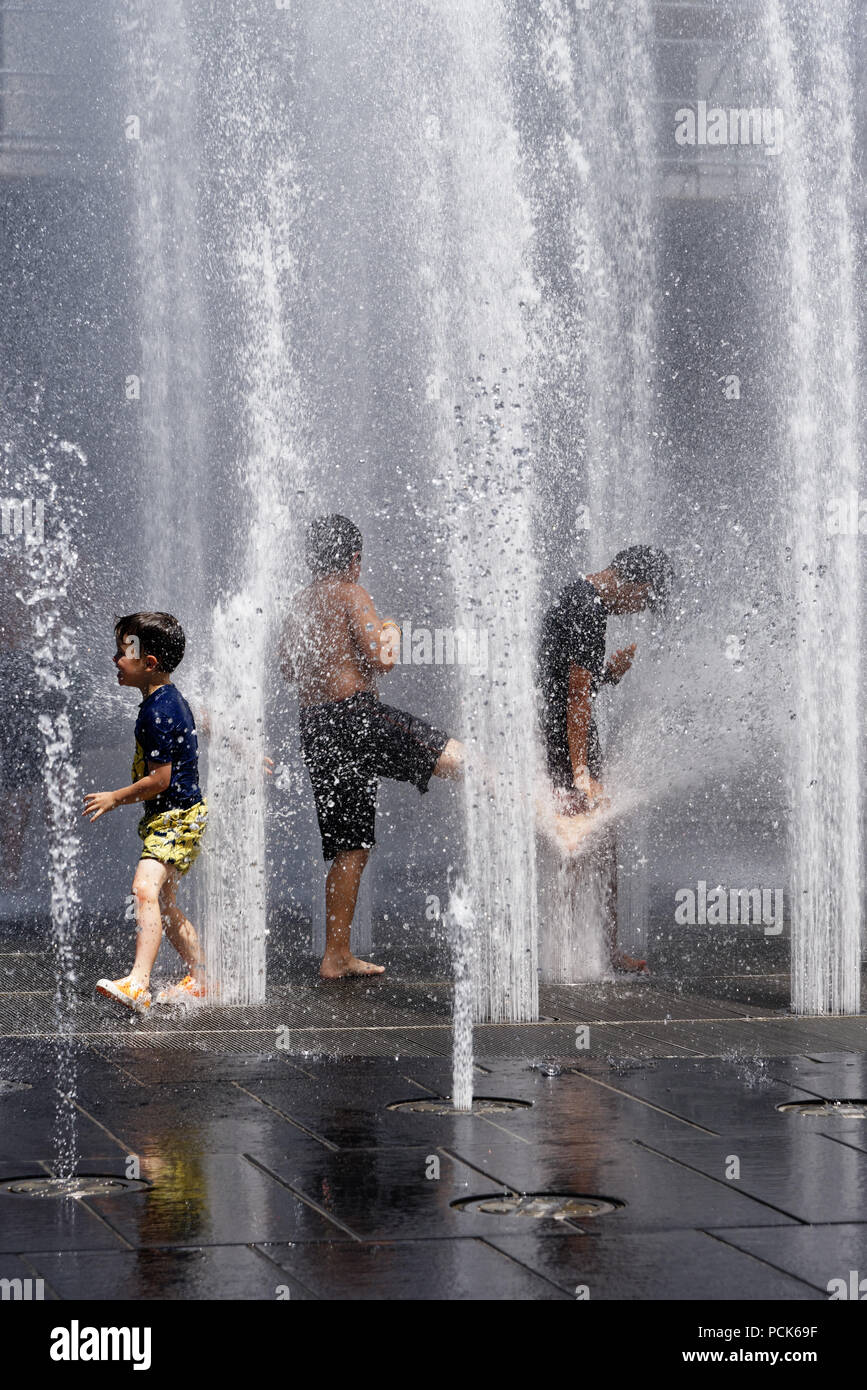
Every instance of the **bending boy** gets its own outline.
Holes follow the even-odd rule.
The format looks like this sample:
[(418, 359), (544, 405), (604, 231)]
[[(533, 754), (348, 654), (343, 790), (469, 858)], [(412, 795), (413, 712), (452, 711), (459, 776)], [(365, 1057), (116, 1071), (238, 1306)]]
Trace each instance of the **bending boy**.
[[(616, 685), (630, 668), (635, 651), (634, 643), (605, 660), (607, 617), (635, 613), (648, 609), (664, 613), (674, 580), (673, 566), (664, 551), (648, 546), (634, 546), (619, 552), (605, 569), (567, 585), (545, 615), (538, 653), (538, 681), (541, 697), (542, 731), (549, 773), (561, 810), (574, 816), (604, 805), (603, 761), (594, 715), (595, 699), (603, 684)], [(613, 968), (644, 973), (647, 964), (618, 949), (616, 938), (616, 867), (611, 870), (608, 895), (608, 945)]]

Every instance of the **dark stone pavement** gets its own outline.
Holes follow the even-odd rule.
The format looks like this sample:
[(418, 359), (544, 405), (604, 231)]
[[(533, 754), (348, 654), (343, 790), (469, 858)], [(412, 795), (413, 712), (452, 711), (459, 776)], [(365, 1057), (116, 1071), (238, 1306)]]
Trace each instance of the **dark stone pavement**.
[[(389, 1111), (393, 1101), (449, 1095), (449, 985), (410, 976), (328, 990), (301, 976), (275, 982), (261, 1009), (214, 1009), (138, 1023), (81, 993), (70, 1015), (77, 1076), (74, 1100), (80, 1173), (140, 1175), (150, 1186), (143, 1192), (69, 1200), (0, 1195), (0, 1279), (42, 1278), (47, 1299), (567, 1300), (826, 1300), (828, 1280), (867, 1273), (867, 1119), (779, 1112), (782, 1102), (823, 1097), (867, 1098), (867, 1019), (798, 1020), (767, 1004), (685, 992), (669, 980), (546, 989), (540, 1025), (476, 1028), (476, 1093), (529, 1101), (530, 1108), (485, 1116)], [(56, 1039), (44, 959), (7, 950), (0, 958), (0, 1179), (52, 1173), (57, 1132)], [(622, 1205), (607, 1214), (573, 1220), (487, 1214), (454, 1206), (462, 1199), (504, 1193), (576, 1194), (613, 1199)], [(551, 1078), (530, 1065), (544, 1057), (558, 1058), (563, 1070)], [(589, 1027), (589, 1047), (575, 1044), (578, 1025)]]

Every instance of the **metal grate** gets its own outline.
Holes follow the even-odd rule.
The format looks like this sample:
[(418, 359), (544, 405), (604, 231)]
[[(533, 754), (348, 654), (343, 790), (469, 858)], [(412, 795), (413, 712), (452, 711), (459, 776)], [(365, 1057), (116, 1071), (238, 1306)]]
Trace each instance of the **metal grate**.
[(50, 1198), (66, 1198), (79, 1199), (89, 1197), (109, 1197), (149, 1189), (147, 1181), (107, 1175), (83, 1175), (70, 1178), (55, 1178), (42, 1176), (8, 1179), (0, 1182), (0, 1196), (4, 1195), (16, 1197), (41, 1199)]
[[(131, 1016), (83, 991), (74, 1001), (62, 1031), (77, 1041), (106, 1049), (148, 1047), (159, 1051), (306, 1057), (451, 1057), (451, 987), (440, 979), (394, 978), (381, 982), (341, 982), (337, 989), (305, 976), (273, 985), (266, 1004), (254, 1007), (154, 1010), (146, 1017)], [(552, 1059), (572, 1066), (590, 1058), (612, 1062), (624, 1059), (761, 1056), (778, 1057), (833, 1050), (867, 1052), (867, 1018), (798, 1019), (783, 1011), (761, 1011), (754, 1006), (673, 991), (669, 982), (650, 981), (548, 986), (541, 991), (542, 1021), (528, 1024), (477, 1024), (473, 1032), (476, 1059), (483, 1061)], [(51, 962), (48, 953), (0, 951), (0, 1038), (47, 1042), (58, 1036), (52, 985)], [(97, 979), (99, 971), (81, 966), (79, 980)]]
[(624, 1203), (615, 1199), (569, 1194), (501, 1194), (460, 1199), (451, 1205), (458, 1210), (487, 1215), (528, 1218), (539, 1220), (572, 1221), (607, 1214), (623, 1207)]
[(808, 1101), (799, 1101), (783, 1103), (776, 1106), (777, 1110), (784, 1113), (796, 1113), (806, 1116), (830, 1117), (847, 1119), (854, 1118), (867, 1118), (867, 1101), (852, 1099), (817, 1099)]

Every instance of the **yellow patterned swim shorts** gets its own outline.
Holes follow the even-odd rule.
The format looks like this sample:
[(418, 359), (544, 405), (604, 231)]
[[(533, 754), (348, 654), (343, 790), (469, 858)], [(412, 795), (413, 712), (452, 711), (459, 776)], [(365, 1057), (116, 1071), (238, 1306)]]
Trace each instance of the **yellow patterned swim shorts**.
[(149, 858), (174, 867), (181, 876), (186, 873), (199, 854), (208, 814), (207, 801), (203, 800), (187, 808), (174, 808), (166, 811), (147, 814), (138, 823), (138, 833), (143, 842), (141, 858)]

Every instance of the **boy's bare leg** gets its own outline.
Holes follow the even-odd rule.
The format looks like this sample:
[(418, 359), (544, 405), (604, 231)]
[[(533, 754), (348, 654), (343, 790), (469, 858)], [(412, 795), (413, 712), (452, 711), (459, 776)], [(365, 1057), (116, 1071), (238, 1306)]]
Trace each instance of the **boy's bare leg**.
[(369, 857), (369, 850), (360, 849), (341, 852), (335, 856), (326, 880), (326, 948), (320, 968), (320, 976), (328, 980), (351, 975), (370, 975), (384, 973), (384, 967), (360, 960), (352, 954), (350, 946), (351, 926), (362, 874)]
[(160, 894), (169, 872), (167, 866), (153, 859), (140, 859), (133, 881), (133, 893), (135, 900), (137, 939), (135, 961), (128, 978), (133, 989), (148, 989), (151, 972), (158, 953), (162, 935), (162, 926), (160, 908)]
[(196, 929), (176, 904), (176, 894), (178, 882), (178, 872), (173, 866), (169, 866), (167, 877), (160, 895), (163, 922), (168, 940), (188, 966), (194, 979), (201, 982), (204, 978), (204, 962)]

